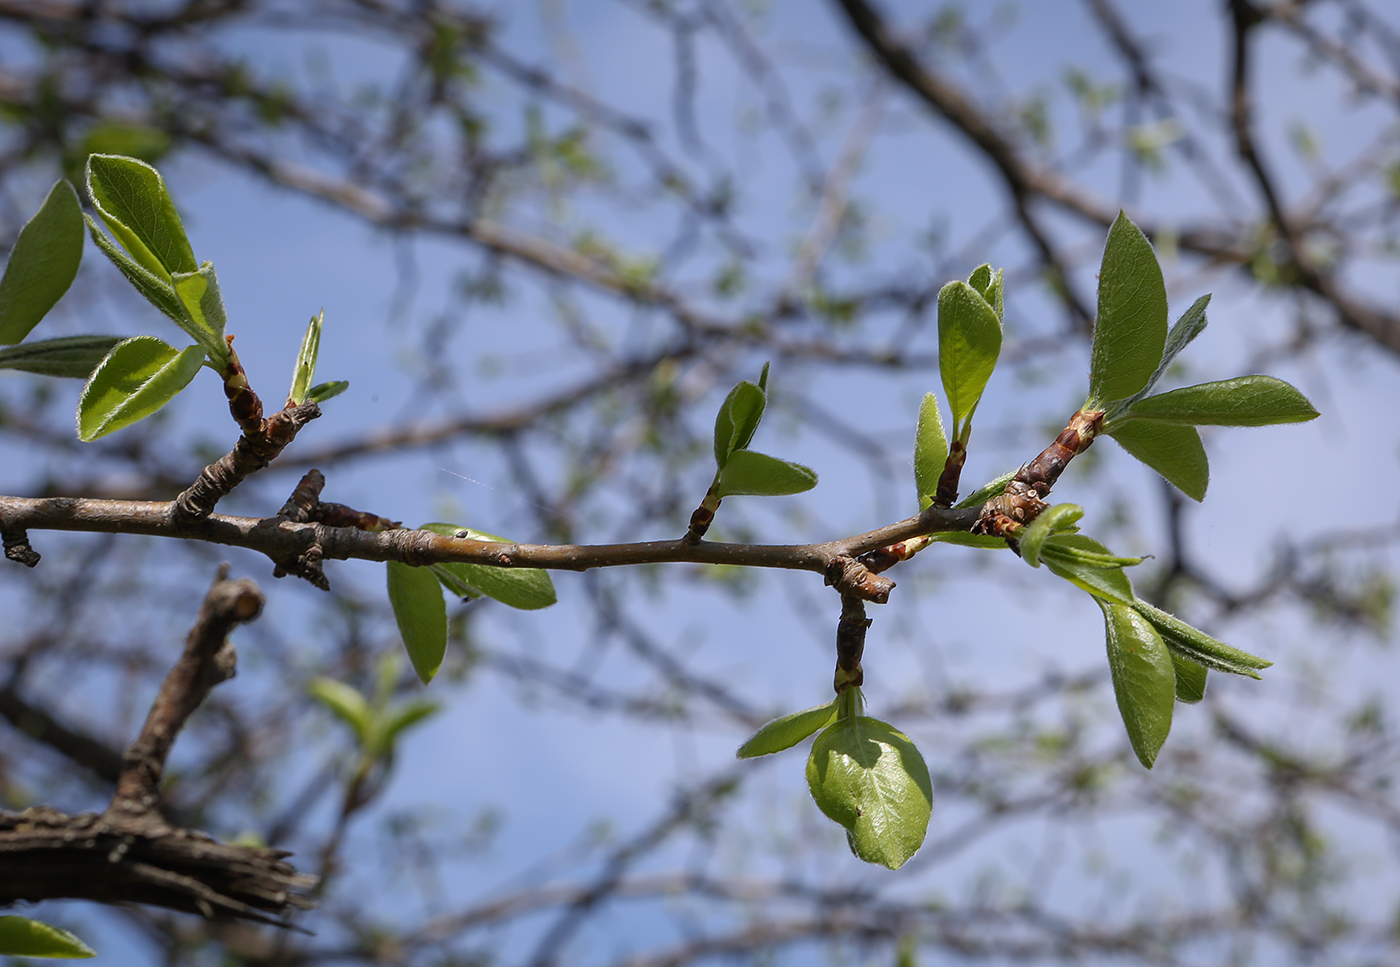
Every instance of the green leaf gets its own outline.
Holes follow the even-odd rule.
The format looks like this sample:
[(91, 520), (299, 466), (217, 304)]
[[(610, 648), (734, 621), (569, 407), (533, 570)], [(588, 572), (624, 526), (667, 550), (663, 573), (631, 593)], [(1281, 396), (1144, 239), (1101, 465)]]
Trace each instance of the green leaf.
[[(714, 434), (714, 452), (718, 468), (723, 469), (731, 454), (748, 446), (760, 422), (766, 403), (766, 392), (764, 388), (747, 381), (742, 381), (733, 388), (722, 405), (717, 415)], [(766, 381), (767, 366), (762, 376)]]
[(307, 692), (349, 726), (361, 747), (368, 746), (375, 713), (363, 694), (346, 683), (327, 677), (317, 677), (308, 682)]
[(1177, 355), (1207, 327), (1206, 309), (1212, 297), (1209, 293), (1196, 300), (1171, 329), (1168, 334), (1161, 362), (1145, 386), (1134, 395), (1109, 407), (1106, 424), (1115, 421), (1131, 405), (1147, 395), (1166, 372)]
[(0, 350), (0, 369), (12, 369), (52, 377), (88, 378), (93, 370), (124, 337), (107, 335), (62, 337), (26, 343)]
[(1145, 386), (1163, 358), (1168, 326), (1168, 306), (1162, 273), (1149, 241), (1121, 211), (1108, 233), (1099, 279), (1098, 310), (1091, 352), (1089, 407), (1096, 408), (1107, 402), (1132, 396)]
[(1170, 614), (1138, 599), (1132, 606), (1155, 627), (1169, 649), (1181, 657), (1208, 668), (1258, 679), (1257, 669), (1270, 667), (1272, 662), (1223, 643)]
[(324, 309), (311, 319), (300, 347), (288, 399), (289, 405), (299, 405), (306, 400), (309, 388), (314, 377), (324, 316)]
[(993, 272), (989, 264), (984, 264), (976, 269), (969, 278), (969, 283), (985, 300), (995, 311), (999, 320), (1004, 318), (1004, 293), (1003, 270), (999, 269)]
[(84, 215), (90, 236), (98, 247), (137, 290), (161, 312), (183, 327), (187, 324), (184, 318), (184, 310), (171, 283), (158, 277), (136, 262), (109, 238), (91, 216)]
[(1013, 470), (1005, 473), (983, 485), (973, 492), (956, 503), (954, 508), (967, 508), (981, 505), (991, 498), (1004, 492), (1006, 484), (1012, 480), (1018, 471)]
[(447, 638), (447, 621), (445, 601), (439, 584), (430, 568), (409, 566), (396, 561), (389, 561), (387, 569), (388, 594), (398, 627), (414, 670), (425, 684), (431, 681), (440, 666), (445, 654)]
[(312, 387), (307, 391), (305, 399), (319, 403), (324, 402), (344, 392), (350, 384), (347, 380), (323, 382)]
[[(488, 596), (512, 607), (528, 610), (544, 608), (556, 603), (557, 596), (548, 572), (542, 569), (502, 567), (466, 562), (442, 562), (434, 566), (450, 574), (456, 586), (443, 582), (447, 588), (460, 596)], [(453, 524), (437, 522), (423, 525), (420, 529), (441, 535), (479, 541), (513, 544), (509, 539)], [(469, 588), (470, 594), (462, 594), (457, 587)]]
[(1122, 417), (1126, 420), (1138, 419), (1171, 424), (1198, 425), (1257, 426), (1310, 421), (1320, 414), (1298, 390), (1286, 382), (1270, 376), (1252, 375), (1186, 387), (1147, 397), (1133, 404)]
[(1208, 671), (1204, 666), (1183, 658), (1172, 651), (1171, 656), (1175, 673), (1175, 693), (1177, 701), (1187, 703), (1195, 703), (1204, 699)]
[(170, 282), (174, 273), (194, 273), (199, 269), (181, 221), (160, 175), (154, 167), (136, 159), (114, 155), (92, 154), (87, 160), (87, 185), (89, 196), (103, 220), (134, 260), (163, 281)]
[(1137, 600), (1129, 580), (1120, 567), (1098, 567), (1077, 563), (1071, 559), (1062, 559), (1057, 552), (1061, 549), (1074, 549), (1085, 553), (1112, 556), (1102, 544), (1084, 535), (1076, 534), (1054, 535), (1053, 542), (1047, 540), (1041, 551), (1041, 559), (1052, 573), (1074, 584), (1092, 595), (1098, 600), (1128, 606), (1136, 605)]
[(718, 475), (717, 496), (750, 495), (778, 496), (804, 492), (813, 488), (817, 482), (817, 474), (808, 467), (749, 450), (736, 450), (731, 454)]
[(735, 755), (739, 758), (749, 758), (772, 754), (791, 748), (811, 735), (832, 723), (836, 716), (838, 703), (835, 699), (829, 703), (786, 715), (769, 722), (763, 726), (739, 747)]
[(1116, 424), (1105, 432), (1115, 440), (1130, 454), (1157, 472), (1188, 496), (1200, 502), (1205, 495), (1209, 479), (1208, 461), (1199, 433), (1195, 427), (1134, 420)]
[(1093, 540), (1074, 533), (1053, 533), (1043, 540), (1040, 555), (1042, 559), (1062, 565), (1075, 565), (1103, 569), (1121, 568), (1140, 564), (1144, 558), (1115, 555)]
[(1055, 534), (1076, 530), (1074, 524), (1084, 516), (1084, 508), (1073, 504), (1058, 504), (1047, 508), (1041, 512), (1018, 540), (1018, 545), (1022, 558), (1033, 567), (1040, 567), (1039, 561), (1042, 548), (1048, 538)]
[(922, 846), (931, 812), (933, 789), (925, 761), (909, 738), (887, 724), (867, 716), (844, 717), (823, 731), (813, 744), (806, 771), (810, 792), (822, 812), (847, 830), (850, 847), (858, 858), (897, 870)]
[(180, 352), (154, 336), (139, 336), (119, 342), (92, 373), (81, 393), (78, 410), (78, 435), (81, 440), (89, 442), (144, 419), (160, 409), (189, 384), (202, 365), (205, 353), (201, 346), (191, 346)]
[(0, 955), (65, 959), (82, 959), (94, 957), (96, 952), (70, 932), (46, 923), (18, 916), (0, 916)]
[(914, 451), (914, 469), (916, 488), (920, 511), (931, 504), (947, 459), (948, 446), (936, 397), (932, 392), (925, 394), (919, 410)]
[(944, 531), (929, 535), (931, 541), (990, 550), (1007, 550), (1007, 545), (1005, 539), (994, 535), (972, 533), (967, 531)]
[(967, 283), (955, 280), (942, 287), (938, 299), (939, 360), (942, 381), (952, 414), (954, 435), (961, 440), (998, 358), (1002, 340), (1002, 329), (996, 311), (977, 290)]
[(205, 348), (210, 359), (221, 373), (227, 367), (229, 348), (225, 338), (226, 314), (213, 264), (205, 261), (195, 273), (176, 272), (172, 276), (173, 287), (184, 310), (184, 321), (177, 320), (190, 336)]
[(83, 249), (83, 225), (81, 207), (75, 191), (66, 180), (58, 180), (39, 209), (19, 233), (0, 281), (0, 345), (21, 342), (69, 288), (78, 271)]
[(1108, 659), (1117, 703), (1133, 748), (1140, 762), (1150, 770), (1170, 730), (1175, 698), (1175, 673), (1170, 653), (1155, 629), (1140, 613), (1130, 607), (1099, 601), (1105, 617)]

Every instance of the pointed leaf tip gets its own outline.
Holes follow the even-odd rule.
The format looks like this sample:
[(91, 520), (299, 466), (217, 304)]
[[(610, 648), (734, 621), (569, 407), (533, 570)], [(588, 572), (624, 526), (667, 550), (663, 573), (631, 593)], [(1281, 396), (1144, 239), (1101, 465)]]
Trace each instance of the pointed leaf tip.
[(1147, 384), (1163, 358), (1168, 328), (1168, 307), (1163, 276), (1153, 248), (1141, 231), (1122, 211), (1109, 230), (1100, 271), (1097, 316), (1092, 340), (1089, 401), (1095, 406), (1134, 395)]

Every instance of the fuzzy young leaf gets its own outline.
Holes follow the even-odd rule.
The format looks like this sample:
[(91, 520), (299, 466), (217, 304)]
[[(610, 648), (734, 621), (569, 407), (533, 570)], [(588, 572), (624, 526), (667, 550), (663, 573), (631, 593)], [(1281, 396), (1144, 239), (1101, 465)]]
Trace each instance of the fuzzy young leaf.
[[(731, 454), (748, 446), (759, 424), (766, 405), (766, 390), (755, 384), (747, 381), (740, 381), (728, 395), (717, 414), (714, 435), (714, 453), (718, 469), (723, 469)], [(764, 378), (768, 374), (765, 365)]]
[(919, 410), (914, 451), (914, 472), (919, 507), (922, 511), (931, 504), (948, 455), (948, 447), (937, 399), (932, 392), (925, 394)]
[(942, 382), (952, 415), (954, 435), (962, 439), (998, 358), (1002, 340), (1001, 323), (995, 310), (978, 291), (966, 282), (954, 281), (940, 289), (938, 300), (939, 359)]
[(1163, 276), (1149, 241), (1121, 211), (1108, 233), (1099, 279), (1098, 310), (1091, 351), (1089, 407), (1097, 408), (1110, 401), (1132, 396), (1146, 385), (1163, 358), (1168, 328), (1168, 307)]
[(113, 233), (134, 260), (160, 279), (169, 282), (175, 273), (195, 273), (199, 268), (177, 212), (161, 177), (155, 168), (137, 159), (114, 155), (92, 154), (87, 161), (87, 189), (94, 206)]
[(349, 381), (340, 380), (324, 382), (312, 387), (307, 391), (305, 400), (320, 403), (339, 395), (349, 388)]
[(289, 405), (299, 405), (306, 400), (315, 371), (325, 310), (321, 311), (311, 319), (300, 347), (288, 399)]
[(1084, 535), (1076, 534), (1061, 534), (1046, 542), (1041, 548), (1041, 559), (1051, 572), (1081, 588), (1099, 600), (1132, 607), (1137, 601), (1130, 582), (1121, 567), (1097, 567), (1080, 563), (1066, 554), (1062, 559), (1059, 550), (1072, 550), (1095, 555), (1112, 556), (1102, 544)]
[(414, 670), (425, 684), (431, 681), (440, 666), (446, 651), (447, 621), (445, 601), (437, 579), (429, 568), (410, 566), (390, 560), (387, 564), (387, 585), (389, 598), (400, 633)]
[(731, 454), (719, 473), (715, 494), (720, 497), (739, 495), (780, 496), (804, 492), (813, 488), (817, 482), (817, 474), (808, 467), (749, 450), (736, 450)]
[(1003, 270), (999, 269), (994, 272), (989, 264), (984, 264), (976, 269), (969, 278), (968, 282), (993, 308), (999, 320), (1004, 318), (1004, 293)]
[(1112, 423), (1134, 403), (1148, 394), (1166, 372), (1177, 355), (1198, 336), (1203, 332), (1207, 325), (1206, 310), (1212, 295), (1206, 294), (1196, 300), (1172, 327), (1168, 334), (1161, 362), (1144, 387), (1132, 396), (1109, 407), (1105, 424)]
[(919, 849), (925, 837), (932, 806), (933, 789), (925, 761), (910, 739), (886, 723), (862, 715), (839, 719), (821, 733), (813, 744), (806, 771), (811, 795), (823, 813), (846, 829), (852, 852), (861, 859), (897, 870)]
[(184, 311), (182, 327), (204, 348), (217, 369), (222, 372), (227, 365), (229, 348), (224, 336), (226, 313), (212, 262), (205, 261), (196, 272), (189, 273), (177, 272), (172, 275), (173, 286)]
[(1139, 565), (1144, 558), (1114, 555), (1097, 542), (1078, 534), (1061, 532), (1048, 535), (1042, 542), (1040, 558), (1062, 565), (1073, 565), (1103, 569), (1120, 568)]
[(69, 288), (78, 271), (83, 249), (83, 223), (81, 207), (75, 191), (66, 180), (59, 180), (53, 187), (39, 209), (19, 233), (0, 281), (0, 346), (21, 342)]
[(1259, 679), (1258, 669), (1270, 667), (1272, 662), (1223, 643), (1170, 614), (1138, 599), (1132, 606), (1155, 627), (1169, 649), (1183, 658), (1208, 668)]
[(791, 748), (813, 734), (831, 724), (837, 713), (837, 699), (827, 704), (788, 714), (767, 723), (739, 747), (736, 753), (737, 758), (749, 758), (772, 754)]
[(1287, 423), (1307, 422), (1320, 415), (1302, 393), (1286, 382), (1270, 376), (1252, 375), (1186, 387), (1147, 397), (1133, 404), (1122, 417), (1126, 420), (1140, 419), (1161, 423), (1191, 425), (1259, 426)]
[(33, 957), (63, 959), (86, 959), (96, 955), (95, 951), (70, 932), (46, 923), (19, 916), (0, 916), (0, 955), (19, 957)]
[(359, 745), (363, 748), (368, 744), (374, 717), (374, 712), (363, 694), (346, 683), (327, 677), (316, 677), (307, 686), (308, 693), (344, 722), (353, 732)]
[(105, 335), (63, 337), (26, 343), (0, 350), (0, 369), (12, 369), (45, 376), (87, 379), (112, 348), (126, 337)]
[(1027, 527), (1017, 543), (1023, 560), (1033, 567), (1039, 567), (1041, 551), (1047, 539), (1055, 534), (1073, 532), (1075, 523), (1084, 516), (1084, 508), (1073, 504), (1059, 504), (1047, 508)]
[(1170, 653), (1151, 623), (1131, 607), (1099, 601), (1105, 617), (1108, 659), (1117, 703), (1133, 748), (1140, 762), (1149, 770), (1169, 732), (1176, 697), (1174, 669)]
[(184, 318), (184, 310), (171, 282), (157, 276), (135, 261), (105, 234), (95, 220), (84, 214), (90, 237), (98, 247), (123, 274), (136, 290), (155, 306), (162, 313), (183, 327), (188, 324)]
[(1004, 492), (1006, 484), (1013, 479), (1017, 471), (1013, 470), (1000, 475), (982, 486), (956, 503), (955, 508), (962, 509), (980, 505), (992, 498)]
[[(486, 595), (512, 607), (528, 610), (544, 608), (556, 603), (557, 597), (552, 581), (547, 571), (535, 568), (510, 568), (463, 562), (441, 562), (433, 567), (450, 575), (456, 584), (442, 583), (457, 596), (469, 596), (456, 589), (463, 586), (473, 592), (472, 596)], [(441, 535), (465, 539), (501, 543), (513, 543), (505, 538), (453, 524), (440, 522), (425, 524), (420, 529)]]
[(154, 336), (139, 336), (119, 342), (92, 373), (80, 396), (78, 411), (78, 434), (81, 440), (89, 442), (146, 418), (161, 408), (189, 384), (202, 365), (205, 353), (201, 346), (192, 346), (180, 352)]
[(1177, 701), (1185, 703), (1196, 703), (1204, 698), (1208, 672), (1204, 666), (1183, 658), (1172, 651), (1171, 656), (1175, 673), (1175, 693)]
[(1188, 496), (1198, 501), (1203, 500), (1209, 481), (1209, 464), (1199, 433), (1195, 427), (1134, 420), (1116, 424), (1104, 432), (1113, 438), (1130, 454), (1157, 472)]

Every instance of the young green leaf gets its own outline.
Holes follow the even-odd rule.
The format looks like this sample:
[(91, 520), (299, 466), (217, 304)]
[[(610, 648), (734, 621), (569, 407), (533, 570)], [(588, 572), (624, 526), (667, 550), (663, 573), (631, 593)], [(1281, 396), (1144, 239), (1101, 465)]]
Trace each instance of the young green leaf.
[(1099, 567), (1082, 564), (1067, 556), (1061, 557), (1057, 552), (1062, 549), (1112, 557), (1102, 544), (1084, 535), (1076, 534), (1061, 534), (1046, 542), (1041, 548), (1041, 559), (1051, 572), (1081, 588), (1099, 600), (1132, 607), (1137, 600), (1129, 580), (1120, 567)]
[(852, 853), (863, 860), (898, 870), (923, 844), (932, 807), (933, 789), (925, 761), (912, 742), (890, 725), (864, 715), (840, 719), (823, 731), (814, 742), (806, 770), (810, 792), (821, 811), (846, 829)]
[(1168, 334), (1161, 362), (1144, 387), (1127, 399), (1116, 402), (1108, 408), (1105, 424), (1113, 423), (1134, 403), (1148, 394), (1165, 373), (1178, 354), (1207, 327), (1206, 309), (1212, 296), (1208, 293), (1196, 300), (1173, 326)]
[(981, 505), (991, 498), (1004, 492), (1006, 484), (1012, 480), (1017, 471), (1013, 470), (1003, 474), (985, 484), (956, 503), (955, 508), (961, 509)]
[[(747, 447), (757, 429), (766, 405), (766, 391), (756, 384), (742, 380), (729, 394), (717, 414), (714, 435), (714, 453), (718, 468), (723, 469), (730, 455), (736, 451)], [(766, 378), (767, 372), (766, 367), (762, 377)]]
[(1186, 387), (1147, 397), (1133, 404), (1122, 417), (1126, 420), (1138, 419), (1162, 423), (1190, 425), (1258, 426), (1310, 421), (1320, 414), (1298, 390), (1286, 382), (1270, 376), (1252, 375)]
[(429, 568), (410, 566), (390, 560), (387, 564), (387, 583), (389, 598), (399, 630), (414, 670), (425, 684), (431, 681), (440, 666), (446, 651), (447, 633), (446, 607), (439, 583)]
[(175, 293), (173, 284), (158, 277), (135, 261), (107, 236), (91, 216), (83, 215), (90, 236), (98, 247), (123, 274), (136, 290), (165, 315), (183, 327), (188, 324), (184, 318), (184, 309)]
[(150, 416), (186, 387), (203, 364), (205, 353), (200, 346), (191, 346), (180, 352), (153, 336), (139, 336), (119, 342), (92, 373), (81, 393), (78, 410), (78, 436), (85, 442), (89, 442)]
[(749, 450), (736, 450), (731, 454), (718, 474), (717, 496), (752, 495), (777, 496), (804, 492), (813, 488), (817, 482), (817, 474), (808, 467)]
[(1257, 679), (1261, 677), (1256, 670), (1271, 666), (1272, 662), (1223, 643), (1170, 614), (1138, 599), (1132, 606), (1155, 627), (1169, 649), (1183, 658), (1209, 668)]
[(1198, 501), (1203, 500), (1209, 481), (1209, 463), (1196, 427), (1132, 420), (1114, 425), (1105, 432), (1130, 454), (1157, 472), (1188, 496)]
[(70, 932), (46, 923), (19, 916), (0, 916), (0, 955), (19, 957), (34, 957), (64, 959), (83, 959), (95, 956), (96, 952)]
[(1097, 542), (1078, 534), (1062, 532), (1048, 535), (1042, 542), (1040, 558), (1063, 566), (1072, 565), (1103, 569), (1120, 568), (1139, 565), (1144, 558), (1114, 555)]
[[(475, 596), (486, 595), (512, 607), (528, 610), (544, 608), (556, 603), (557, 596), (548, 571), (534, 568), (510, 568), (463, 562), (442, 562), (433, 567), (452, 576), (455, 585), (444, 581), (444, 586), (459, 596), (469, 596), (456, 589), (465, 586)], [(453, 524), (440, 522), (425, 524), (419, 529), (442, 535), (472, 540), (502, 543), (513, 543), (505, 538)]]
[(177, 296), (184, 310), (184, 320), (181, 325), (205, 350), (217, 369), (222, 372), (228, 364), (229, 348), (224, 336), (226, 313), (212, 262), (205, 261), (195, 273), (176, 272), (172, 274), (172, 282)]
[(426, 699), (420, 698), (403, 703), (381, 714), (376, 720), (374, 733), (368, 751), (372, 756), (393, 758), (396, 740), (404, 731), (438, 712), (441, 707), (439, 703)]
[(998, 358), (1002, 340), (1002, 327), (996, 311), (977, 290), (967, 283), (954, 280), (940, 290), (938, 301), (939, 361), (942, 381), (952, 414), (954, 435), (962, 439)]
[(1100, 269), (1097, 318), (1092, 341), (1088, 407), (1097, 408), (1110, 401), (1132, 396), (1145, 386), (1163, 358), (1168, 326), (1168, 308), (1163, 276), (1149, 241), (1121, 211), (1109, 232)]
[(1047, 508), (1040, 513), (1019, 539), (1018, 545), (1022, 558), (1033, 567), (1038, 567), (1042, 548), (1048, 538), (1057, 533), (1070, 533), (1077, 529), (1073, 525), (1084, 516), (1084, 508), (1073, 504), (1059, 504)]
[(914, 450), (914, 471), (919, 510), (927, 508), (931, 503), (946, 462), (948, 446), (936, 397), (932, 392), (925, 394), (921, 404), (918, 417)]
[(788, 714), (767, 723), (739, 747), (736, 753), (737, 758), (749, 758), (772, 754), (791, 748), (811, 735), (832, 723), (837, 713), (837, 699), (827, 704)]
[(10, 369), (48, 376), (86, 379), (117, 343), (126, 337), (105, 335), (88, 335), (57, 338), (26, 343), (0, 350), (0, 369)]
[(317, 677), (308, 682), (307, 692), (349, 726), (362, 749), (368, 744), (373, 723), (374, 712), (364, 695), (346, 683), (327, 677)]
[(1140, 762), (1149, 770), (1169, 732), (1176, 695), (1174, 666), (1166, 646), (1150, 622), (1131, 607), (1100, 601), (1105, 618), (1108, 659), (1117, 703), (1133, 748)]
[(976, 269), (969, 278), (968, 282), (985, 300), (994, 310), (999, 320), (1004, 318), (1004, 299), (1003, 270), (998, 269), (994, 273), (989, 264), (984, 264)]
[(314, 375), (319, 349), (319, 345), (324, 317), (324, 309), (312, 317), (300, 347), (288, 399), (289, 405), (299, 405), (306, 400)]
[(1183, 658), (1172, 651), (1171, 656), (1175, 673), (1175, 693), (1177, 701), (1185, 703), (1195, 703), (1204, 699), (1208, 671), (1204, 666)]
[(483, 592), (467, 583), (460, 575), (440, 563), (429, 566), (441, 585), (451, 594), (458, 598), (466, 600), (474, 600), (484, 596)]
[(343, 393), (350, 385), (347, 380), (324, 382), (310, 388), (306, 394), (305, 401), (323, 402)]
[(177, 212), (161, 177), (155, 168), (137, 159), (114, 155), (92, 154), (87, 161), (87, 189), (94, 206), (113, 233), (134, 260), (163, 281), (170, 282), (173, 274), (197, 272), (199, 268)]
[(0, 346), (21, 342), (69, 288), (78, 271), (83, 249), (83, 224), (81, 208), (75, 191), (66, 180), (59, 180), (53, 187), (39, 209), (19, 233), (0, 281)]

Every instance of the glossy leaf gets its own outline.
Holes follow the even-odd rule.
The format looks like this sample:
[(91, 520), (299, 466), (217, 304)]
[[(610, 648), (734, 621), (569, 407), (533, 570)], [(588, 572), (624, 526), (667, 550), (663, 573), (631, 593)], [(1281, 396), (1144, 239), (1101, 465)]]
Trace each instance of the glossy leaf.
[(310, 388), (306, 394), (306, 400), (321, 403), (343, 393), (350, 385), (347, 380), (324, 382)]
[(1115, 440), (1130, 454), (1157, 472), (1188, 496), (1198, 501), (1203, 500), (1209, 481), (1209, 468), (1208, 461), (1199, 433), (1195, 427), (1131, 420), (1112, 426), (1105, 433)]
[(748, 446), (759, 424), (766, 405), (766, 391), (754, 383), (743, 381), (734, 387), (723, 403), (717, 415), (714, 434), (714, 453), (718, 469), (723, 469), (731, 454)]
[(1077, 505), (1065, 503), (1051, 506), (1042, 511), (1026, 529), (1018, 541), (1018, 547), (1023, 559), (1033, 567), (1039, 567), (1041, 550), (1046, 540), (1055, 534), (1073, 532), (1075, 523), (1084, 517), (1084, 509)]
[(1172, 651), (1171, 656), (1175, 673), (1175, 693), (1177, 701), (1187, 703), (1195, 703), (1201, 701), (1204, 697), (1208, 672), (1206, 667), (1183, 658)]
[(226, 323), (226, 313), (213, 264), (206, 261), (195, 273), (173, 273), (172, 281), (177, 296), (185, 312), (182, 326), (205, 350), (217, 369), (222, 372), (227, 365), (229, 350), (224, 334)]
[(1132, 606), (1156, 628), (1169, 649), (1186, 659), (1208, 668), (1259, 679), (1258, 669), (1270, 667), (1273, 662), (1225, 644), (1176, 617), (1138, 599)]
[(1100, 601), (1105, 618), (1108, 659), (1116, 700), (1133, 748), (1140, 762), (1150, 770), (1170, 730), (1175, 698), (1175, 673), (1170, 653), (1151, 623), (1133, 608)]
[(48, 376), (86, 379), (117, 343), (126, 337), (105, 335), (87, 335), (66, 337), (30, 342), (0, 350), (0, 369), (10, 369)]
[(363, 694), (346, 683), (327, 677), (316, 677), (307, 686), (308, 693), (349, 726), (361, 747), (368, 745), (374, 716), (373, 710)]
[(1144, 387), (1128, 399), (1120, 401), (1109, 408), (1107, 423), (1117, 420), (1130, 405), (1148, 394), (1166, 372), (1177, 355), (1198, 336), (1203, 332), (1207, 325), (1206, 310), (1211, 298), (1209, 293), (1196, 300), (1172, 327), (1168, 334), (1161, 362)]
[[(1041, 552), (1041, 560), (1051, 572), (1081, 588), (1099, 600), (1132, 607), (1137, 601), (1130, 582), (1121, 567), (1097, 567), (1085, 565), (1068, 559), (1064, 560), (1057, 559), (1056, 551), (1051, 549), (1051, 544), (1048, 540)], [(1102, 544), (1084, 535), (1055, 535), (1053, 543), (1063, 548), (1071, 548), (1087, 553), (1112, 556)]]
[(324, 316), (324, 309), (311, 318), (300, 347), (288, 396), (288, 404), (298, 405), (305, 401), (314, 377)]
[(866, 716), (842, 718), (822, 732), (815, 741), (806, 768), (810, 792), (822, 812), (847, 830), (849, 844), (855, 856), (897, 870), (922, 846), (931, 812), (933, 791), (926, 764), (911, 740), (888, 724)]
[(919, 410), (913, 459), (916, 488), (919, 507), (922, 511), (931, 504), (947, 459), (948, 445), (937, 400), (932, 392), (925, 394)]
[[(479, 595), (489, 596), (512, 607), (528, 610), (544, 608), (556, 603), (557, 595), (547, 570), (533, 568), (500, 567), (466, 562), (442, 562), (434, 566), (450, 574), (456, 582)], [(505, 538), (450, 523), (429, 523), (420, 528), (438, 534), (472, 540), (502, 543), (513, 543)], [(448, 589), (464, 597), (450, 585)]]
[(1124, 415), (1125, 420), (1138, 419), (1171, 424), (1198, 425), (1255, 426), (1303, 422), (1316, 418), (1319, 414), (1302, 393), (1286, 382), (1270, 376), (1252, 375), (1186, 387), (1147, 397), (1133, 404)]
[(78, 411), (78, 436), (87, 443), (144, 419), (160, 409), (189, 384), (203, 363), (205, 352), (200, 346), (191, 346), (180, 352), (154, 336), (139, 336), (119, 342), (92, 373), (80, 396)]
[(168, 282), (175, 273), (195, 273), (199, 268), (177, 212), (161, 177), (154, 167), (136, 159), (114, 155), (93, 154), (89, 156), (87, 164), (87, 188), (93, 204), (114, 235), (135, 261), (159, 278)]
[(788, 714), (767, 723), (739, 747), (736, 753), (737, 758), (749, 758), (772, 754), (791, 748), (813, 734), (831, 724), (837, 713), (837, 699), (827, 704)]
[(439, 583), (429, 568), (410, 566), (390, 560), (387, 564), (387, 584), (389, 597), (399, 631), (414, 669), (421, 681), (427, 684), (435, 676), (445, 655), (447, 636), (446, 606)]
[(1098, 311), (1091, 351), (1089, 403), (1093, 406), (1134, 395), (1145, 386), (1163, 359), (1168, 327), (1168, 307), (1163, 276), (1149, 241), (1121, 211), (1109, 231), (1099, 276)]
[(718, 474), (718, 482), (715, 492), (718, 497), (742, 495), (780, 496), (804, 492), (813, 488), (817, 482), (817, 474), (808, 467), (749, 450), (737, 450), (731, 454)]
[(157, 276), (136, 262), (108, 237), (92, 217), (84, 215), (90, 236), (98, 247), (137, 290), (160, 311), (183, 327), (187, 324), (184, 318), (184, 311), (172, 283)]
[(59, 180), (53, 187), (37, 212), (19, 232), (0, 281), (0, 345), (20, 343), (69, 288), (78, 271), (83, 251), (83, 224), (81, 208), (76, 192), (66, 180)]
[(1002, 340), (1001, 323), (994, 308), (968, 283), (954, 280), (940, 290), (938, 301), (939, 360), (942, 382), (952, 415), (954, 435), (960, 438), (965, 434), (965, 424), (971, 419), (998, 358)]
[(0, 955), (62, 959), (86, 959), (96, 955), (95, 951), (70, 932), (46, 923), (19, 916), (0, 916)]

